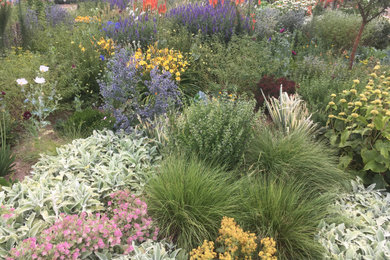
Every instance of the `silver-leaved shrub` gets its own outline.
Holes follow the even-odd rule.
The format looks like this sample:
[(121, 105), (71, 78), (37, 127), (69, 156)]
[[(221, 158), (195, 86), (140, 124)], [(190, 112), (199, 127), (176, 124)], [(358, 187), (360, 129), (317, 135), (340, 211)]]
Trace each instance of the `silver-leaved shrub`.
[(331, 209), (344, 217), (347, 221), (341, 224), (330, 224), (323, 220), (320, 226), (320, 231), (317, 237), (318, 241), (324, 246), (326, 253), (324, 257), (326, 259), (354, 260), (361, 259), (384, 259), (390, 259), (390, 194), (374, 189), (375, 184), (365, 188), (360, 180), (352, 182), (353, 192), (341, 195)]
[(131, 254), (119, 256), (112, 260), (148, 260), (152, 259), (159, 260), (173, 260), (178, 259), (178, 255), (181, 249), (175, 249), (175, 245), (163, 241), (157, 242), (149, 239), (143, 243), (137, 246), (133, 243), (134, 250)]
[(91, 213), (104, 210), (102, 201), (110, 195), (113, 191), (126, 188), (136, 195), (142, 192), (146, 179), (150, 176), (159, 158), (155, 141), (135, 133), (130, 135), (116, 134), (110, 131), (95, 132), (89, 138), (75, 140), (70, 144), (58, 148), (56, 156), (42, 155), (39, 161), (33, 168), (31, 177), (27, 177), (21, 182), (15, 184), (11, 187), (4, 187), (0, 195), (0, 248), (0, 258), (4, 258), (11, 248), (27, 237), (34, 237), (42, 231), (55, 223), (61, 213), (69, 214), (78, 214), (82, 212)]

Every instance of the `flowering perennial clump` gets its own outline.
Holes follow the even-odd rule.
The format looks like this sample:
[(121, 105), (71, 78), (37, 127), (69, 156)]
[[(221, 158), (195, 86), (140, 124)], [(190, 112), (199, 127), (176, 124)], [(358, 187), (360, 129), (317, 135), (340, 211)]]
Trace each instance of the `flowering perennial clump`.
[(259, 252), (258, 256), (260, 256), (261, 260), (277, 260), (277, 258), (275, 255), (277, 251), (276, 248), (276, 243), (274, 239), (273, 238), (265, 237), (267, 238), (263, 238), (260, 242), (263, 247), (263, 249)]
[(169, 11), (168, 16), (170, 18), (177, 23), (186, 27), (191, 33), (196, 34), (199, 32), (204, 36), (208, 36), (217, 35), (227, 42), (229, 42), (234, 33), (246, 32), (250, 33), (252, 30), (252, 25), (250, 17), (246, 16), (247, 17), (242, 16), (235, 5), (230, 4), (228, 0), (223, 4), (219, 5), (205, 4), (189, 4), (180, 6)]
[(33, 237), (26, 239), (17, 247), (12, 249), (7, 260), (22, 259), (78, 259), (83, 255), (87, 255), (97, 252), (108, 251), (113, 253), (114, 247), (121, 249), (121, 253), (127, 254), (133, 251), (133, 242), (137, 244), (149, 239), (157, 240), (158, 229), (152, 227), (152, 220), (147, 214), (147, 204), (127, 191), (122, 190), (111, 194), (106, 214), (88, 214), (84, 212), (79, 215), (68, 215), (62, 214), (60, 219), (51, 227), (43, 231), (39, 237)]
[(138, 121), (138, 115), (143, 119), (152, 119), (157, 115), (166, 113), (169, 108), (181, 105), (181, 93), (178, 88), (169, 71), (160, 71), (156, 68), (152, 69), (149, 74), (145, 78), (140, 67), (137, 68), (137, 62), (133, 55), (122, 48), (108, 64), (107, 75), (105, 81), (100, 82), (100, 92), (103, 97), (104, 103), (103, 108), (113, 113), (116, 119), (116, 128), (131, 131)]
[(204, 241), (202, 245), (203, 246), (198, 246), (198, 248), (194, 249), (190, 252), (190, 259), (199, 260), (205, 260), (214, 259), (217, 255), (218, 254), (214, 252), (214, 242), (205, 240)]
[(374, 66), (374, 72), (370, 74), (370, 78), (367, 84), (364, 88), (360, 87), (361, 82), (355, 79), (351, 88), (337, 95), (332, 93), (331, 100), (327, 107), (329, 114), (328, 125), (330, 129), (328, 134), (333, 145), (337, 145), (341, 150), (343, 167), (353, 166), (358, 170), (364, 170), (382, 174), (385, 180), (389, 178), (390, 160), (389, 152), (390, 138), (390, 78), (388, 73), (380, 73), (380, 65)]
[[(246, 259), (252, 255), (256, 251), (257, 245), (255, 240), (258, 239), (254, 233), (244, 232), (240, 226), (236, 224), (235, 220), (232, 218), (223, 217), (221, 224), (221, 228), (219, 231), (220, 236), (217, 239), (217, 241), (225, 246), (225, 251), (224, 256), (230, 255), (231, 257), (238, 256), (245, 256)], [(224, 259), (226, 258), (221, 258), (221, 254), (219, 259)]]
[[(255, 254), (257, 246), (256, 240), (257, 238), (254, 233), (244, 232), (242, 228), (238, 225), (233, 218), (223, 217), (219, 234), (220, 234), (216, 241), (220, 245), (224, 252), (218, 254), (218, 260), (219, 259), (231, 260), (232, 259), (252, 259)], [(214, 243), (210, 241), (205, 240), (203, 244), (197, 248), (192, 250), (190, 254), (190, 259), (206, 260), (211, 259), (215, 259), (217, 255), (214, 251)], [(277, 260), (276, 253), (276, 243), (272, 238), (266, 237), (260, 241), (263, 248), (257, 255), (263, 260)]]
[(96, 46), (98, 50), (104, 57), (108, 57), (115, 54), (115, 44), (113, 40), (109, 38), (107, 39), (106, 39), (102, 37), (98, 40), (93, 36), (91, 42), (92, 45)]
[(156, 68), (162, 71), (169, 71), (175, 77), (176, 81), (180, 81), (181, 79), (180, 77), (187, 67), (189, 65), (180, 51), (172, 50), (167, 49), (169, 48), (162, 49), (158, 49), (157, 44), (149, 46), (148, 50), (144, 54), (140, 48), (135, 52), (134, 57), (136, 64), (136, 69), (142, 68), (144, 73), (150, 72), (152, 69)]
[(102, 20), (96, 16), (78, 16), (75, 18), (75, 22), (84, 23), (100, 22)]
[(132, 44), (133, 42), (138, 43), (142, 46), (145, 47), (152, 43), (156, 41), (157, 37), (157, 18), (150, 19), (148, 13), (141, 13), (139, 16), (131, 15), (127, 18), (123, 19), (121, 16), (117, 22), (109, 21), (103, 26), (103, 30), (105, 33), (106, 37), (111, 38), (116, 43), (123, 46), (128, 44)]

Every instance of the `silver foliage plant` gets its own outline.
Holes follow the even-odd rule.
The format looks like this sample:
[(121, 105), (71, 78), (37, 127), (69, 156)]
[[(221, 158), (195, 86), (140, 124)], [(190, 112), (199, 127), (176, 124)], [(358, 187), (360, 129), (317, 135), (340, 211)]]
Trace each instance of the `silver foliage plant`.
[(280, 89), (280, 94), (279, 98), (271, 97), (268, 100), (265, 96), (263, 92), (262, 93), (264, 97), (265, 103), (274, 124), (277, 128), (287, 133), (294, 131), (301, 131), (309, 134), (311, 133), (315, 133), (317, 129), (317, 124), (311, 120), (311, 115), (308, 110), (304, 101), (296, 94), (292, 95), (288, 95), (288, 93), (282, 91), (282, 86)]
[(332, 211), (336, 212), (349, 220), (344, 223), (339, 224), (331, 223), (327, 223), (325, 219), (320, 225), (320, 230), (317, 236), (317, 240), (324, 246), (326, 253), (323, 259), (351, 260), (366, 259), (381, 260), (390, 259), (390, 194), (379, 190), (374, 190), (375, 184), (365, 188), (360, 180), (352, 181), (353, 192), (341, 195), (332, 208)]
[(0, 216), (0, 258), (4, 257), (11, 247), (26, 238), (35, 236), (55, 222), (61, 213), (71, 214), (88, 213), (104, 210), (102, 200), (115, 190), (124, 189), (129, 189), (135, 194), (140, 194), (148, 177), (152, 172), (159, 159), (156, 142), (139, 134), (134, 133), (130, 135), (122, 134), (115, 134), (111, 131), (99, 132), (95, 131), (92, 136), (85, 139), (78, 139), (57, 149), (58, 155), (54, 156), (43, 155), (33, 168), (31, 177), (27, 177), (21, 182), (15, 184), (11, 187), (4, 187), (0, 194)]
[(147, 241), (143, 243), (138, 246), (133, 243), (134, 250), (131, 254), (127, 255), (123, 255), (112, 259), (115, 260), (151, 260), (149, 259), (158, 260), (176, 260), (181, 249), (175, 249), (174, 245), (163, 241), (155, 242), (151, 240), (147, 240)]

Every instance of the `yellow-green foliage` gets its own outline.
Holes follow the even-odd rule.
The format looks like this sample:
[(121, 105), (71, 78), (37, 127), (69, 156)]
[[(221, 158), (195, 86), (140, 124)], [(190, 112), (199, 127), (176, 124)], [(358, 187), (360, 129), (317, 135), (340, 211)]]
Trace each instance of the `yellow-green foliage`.
[(390, 160), (390, 98), (389, 94), (390, 90), (390, 76), (389, 72), (380, 72), (381, 68), (379, 64), (374, 67), (374, 71), (370, 74), (370, 78), (366, 86), (360, 89), (357, 87), (361, 84), (358, 79), (354, 80), (351, 89), (345, 90), (338, 95), (332, 94), (332, 99), (329, 103), (327, 108), (329, 115), (328, 125), (330, 128), (329, 136), (332, 144), (337, 145), (341, 150), (342, 156), (340, 162), (344, 167), (352, 166), (356, 170), (363, 170), (369, 173), (373, 172), (382, 174), (385, 180), (389, 178)]

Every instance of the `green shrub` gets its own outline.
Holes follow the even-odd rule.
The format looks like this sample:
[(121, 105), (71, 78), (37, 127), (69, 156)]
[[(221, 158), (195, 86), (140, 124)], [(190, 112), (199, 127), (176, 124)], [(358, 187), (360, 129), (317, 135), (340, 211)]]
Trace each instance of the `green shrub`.
[(177, 149), (190, 153), (197, 153), (200, 158), (213, 162), (223, 164), (230, 168), (235, 166), (239, 162), (249, 140), (254, 116), (254, 101), (247, 101), (241, 98), (236, 100), (234, 96), (224, 94), (215, 99), (197, 102), (184, 109), (183, 113), (176, 120), (173, 124), (169, 139), (174, 141)]
[(365, 188), (361, 181), (357, 181), (352, 181), (352, 185), (353, 189), (347, 193), (339, 194), (337, 201), (329, 208), (335, 217), (341, 215), (347, 220), (342, 223), (334, 223), (331, 219), (327, 218), (320, 222), (320, 230), (317, 236), (317, 240), (322, 244), (326, 251), (322, 259), (390, 259), (390, 243), (388, 239), (388, 233), (390, 225), (390, 220), (388, 210), (390, 206), (390, 196), (382, 191), (374, 190), (375, 185)]
[(214, 240), (217, 235), (221, 220), (224, 216), (235, 217), (239, 211), (238, 209), (239, 201), (237, 200), (238, 182), (232, 182), (228, 174), (219, 168), (212, 168), (203, 161), (198, 160), (194, 156), (188, 157), (173, 155), (163, 161), (158, 174), (148, 182), (146, 189), (148, 209), (149, 213), (160, 228), (160, 233), (161, 237), (172, 238), (175, 243), (180, 247), (188, 251), (200, 245), (205, 239), (210, 240)]
[[(322, 15), (314, 18), (309, 26), (313, 26), (312, 28), (314, 36), (330, 49), (332, 47), (338, 50), (350, 50), (353, 45), (361, 24), (361, 17), (354, 14), (350, 14), (340, 11), (332, 10), (334, 11), (327, 11)], [(389, 29), (387, 23), (382, 23), (378, 20), (375, 20), (375, 22), (369, 23), (363, 32), (362, 39), (362, 43), (365, 45), (382, 47), (386, 43), (387, 37), (385, 36)], [(382, 39), (377, 38), (378, 36)]]
[[(191, 50), (194, 61), (191, 65), (193, 69), (199, 72), (199, 81), (198, 85), (205, 90), (211, 90), (217, 92), (223, 90), (230, 91), (235, 90), (239, 92), (249, 92), (264, 75), (271, 75), (280, 76), (285, 70), (285, 66), (288, 62), (289, 58), (275, 57), (271, 50), (271, 46), (266, 40), (259, 42), (250, 37), (236, 37), (235, 35), (227, 45), (217, 40), (204, 43), (194, 43)], [(280, 52), (279, 48), (276, 52)]]
[(329, 48), (332, 46), (339, 50), (348, 50), (352, 48), (353, 44), (358, 32), (361, 22), (359, 16), (351, 14), (347, 14), (343, 12), (339, 11), (327, 11), (322, 15), (314, 18), (312, 22), (314, 36), (321, 40), (321, 42)]
[(255, 231), (261, 236), (268, 236), (274, 238), (277, 244), (277, 255), (278, 259), (320, 259), (324, 250), (320, 244), (313, 239), (318, 232), (317, 228), (320, 222), (327, 214), (327, 207), (330, 202), (330, 197), (327, 195), (320, 195), (316, 192), (310, 190), (300, 182), (289, 180), (276, 181), (276, 178), (270, 178), (265, 178), (249, 179), (243, 183), (242, 213), (246, 218), (245, 224), (250, 230)]
[(112, 130), (115, 122), (115, 118), (106, 113), (101, 112), (98, 110), (90, 108), (84, 109), (86, 110), (77, 111), (69, 117), (66, 121), (62, 123), (60, 122), (57, 128), (61, 131), (63, 135), (70, 137), (74, 139), (79, 138), (84, 138), (90, 136), (94, 130), (101, 130), (105, 129)]
[(345, 174), (337, 168), (337, 158), (334, 152), (323, 141), (315, 141), (307, 133), (300, 131), (293, 131), (286, 135), (276, 130), (269, 126), (265, 126), (255, 130), (255, 135), (249, 144), (248, 150), (245, 154), (245, 162), (255, 170), (254, 175), (261, 175), (278, 177), (287, 181), (295, 179), (302, 180), (309, 189), (320, 191), (327, 191), (338, 187), (346, 178)]
[(32, 175), (27, 177), (21, 182), (8, 187), (2, 187), (3, 191), (0, 194), (0, 202), (7, 209), (15, 209), (10, 218), (0, 218), (0, 258), (5, 258), (12, 247), (28, 237), (34, 237), (57, 220), (60, 213), (71, 214), (78, 214), (82, 212), (91, 213), (104, 210), (103, 203), (113, 191), (126, 188), (136, 195), (142, 194), (147, 178), (153, 174), (155, 166), (159, 159), (155, 142), (138, 134), (127, 135), (123, 134), (117, 135), (110, 131), (105, 132), (96, 132), (87, 139), (78, 139), (57, 149), (57, 156), (42, 155), (38, 163), (33, 166)]
[(365, 46), (372, 46), (378, 49), (386, 49), (390, 44), (390, 20), (386, 18), (382, 17), (381, 17), (377, 19), (368, 24), (366, 31), (367, 30), (366, 34), (367, 36), (363, 38), (363, 43), (361, 43)]
[(340, 151), (340, 165), (344, 168), (349, 168), (358, 171), (362, 171), (363, 176), (366, 183), (376, 182), (380, 188), (390, 184), (390, 119), (390, 74), (385, 72), (381, 74), (379, 64), (374, 69), (370, 79), (364, 89), (359, 88), (360, 81), (356, 79), (349, 89), (345, 90), (341, 93), (333, 94), (327, 108), (329, 115), (329, 119), (328, 123), (329, 127), (328, 135), (332, 145), (336, 146)]

